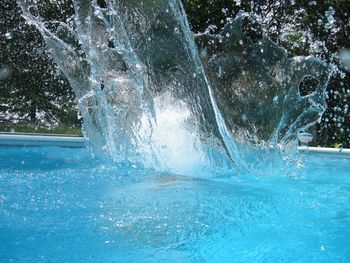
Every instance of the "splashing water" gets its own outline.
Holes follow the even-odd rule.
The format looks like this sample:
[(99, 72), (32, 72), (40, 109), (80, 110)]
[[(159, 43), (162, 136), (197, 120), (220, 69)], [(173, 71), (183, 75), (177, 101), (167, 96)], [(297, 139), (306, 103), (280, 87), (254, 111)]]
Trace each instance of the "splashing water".
[[(230, 174), (238, 171), (247, 172), (266, 164), (260, 156), (269, 156), (269, 161), (278, 159), (285, 146), (292, 143), (299, 129), (306, 129), (317, 121), (325, 109), (324, 94), (328, 79), (329, 69), (323, 62), (311, 57), (289, 58), (284, 50), (260, 34), (253, 19), (246, 14), (241, 14), (218, 35), (200, 34), (193, 38), (181, 1), (175, 0), (139, 1), (134, 0), (96, 1), (74, 0), (74, 25), (60, 21), (50, 21), (42, 16), (36, 0), (18, 0), (26, 20), (36, 26), (42, 34), (53, 57), (67, 77), (78, 98), (80, 112), (84, 120), (84, 130), (95, 154), (119, 163), (138, 165), (177, 173), (194, 175), (203, 174)], [(311, 90), (311, 83), (316, 83)]]

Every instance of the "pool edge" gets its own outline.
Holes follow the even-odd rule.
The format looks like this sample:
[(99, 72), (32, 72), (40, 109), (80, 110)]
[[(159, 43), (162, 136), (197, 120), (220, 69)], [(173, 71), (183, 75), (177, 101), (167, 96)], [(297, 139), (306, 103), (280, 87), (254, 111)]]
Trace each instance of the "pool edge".
[[(81, 136), (54, 135), (44, 134), (20, 133), (10, 133), (0, 132), (0, 146), (48, 146), (69, 147), (82, 148), (86, 146), (86, 139)], [(308, 153), (333, 154), (341, 156), (350, 156), (350, 149), (339, 148), (315, 147), (301, 146), (297, 150), (302, 153)]]
[(78, 136), (54, 135), (40, 134), (33, 134), (25, 133), (21, 134), (5, 133), (0, 133), (0, 146), (50, 146), (67, 147), (82, 148), (86, 146), (86, 140), (84, 137)]

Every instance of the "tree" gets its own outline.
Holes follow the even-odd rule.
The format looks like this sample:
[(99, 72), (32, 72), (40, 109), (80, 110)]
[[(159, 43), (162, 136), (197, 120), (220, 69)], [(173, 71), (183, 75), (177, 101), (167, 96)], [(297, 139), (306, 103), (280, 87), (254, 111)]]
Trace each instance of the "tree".
[[(27, 24), (20, 15), (21, 11), (14, 0), (5, 0), (0, 2), (0, 14), (1, 18), (0, 23), (0, 95), (0, 128), (3, 130), (8, 127), (13, 126), (13, 123), (24, 124), (30, 123), (31, 126), (52, 128), (62, 125), (67, 126), (78, 127), (80, 123), (77, 117), (77, 111), (73, 93), (68, 82), (56, 64), (52, 61), (43, 39), (35, 27)], [(52, 16), (59, 14), (51, 5), (41, 6), (46, 14)]]

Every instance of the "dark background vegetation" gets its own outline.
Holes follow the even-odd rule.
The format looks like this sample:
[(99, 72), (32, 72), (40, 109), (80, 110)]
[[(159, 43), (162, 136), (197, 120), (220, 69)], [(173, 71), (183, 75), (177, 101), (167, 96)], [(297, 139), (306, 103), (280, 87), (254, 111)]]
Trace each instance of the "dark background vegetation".
[[(341, 50), (350, 48), (350, 22), (349, 18), (350, 6), (350, 1), (346, 0), (305, 1), (291, 0), (276, 1), (272, 0), (183, 0), (184, 5), (194, 32), (203, 32), (209, 26), (215, 25), (214, 32), (219, 32), (221, 28), (241, 11), (254, 14), (258, 22), (262, 25), (263, 33), (287, 50), (290, 56), (307, 55), (313, 55), (327, 62), (334, 67), (327, 91), (327, 100), (328, 108), (321, 120), (311, 131), (315, 136), (314, 145), (342, 147), (350, 147), (350, 111), (349, 107), (350, 95), (350, 77), (348, 69), (340, 62), (339, 55)], [(28, 131), (66, 133), (78, 134), (81, 124), (78, 115), (73, 93), (67, 81), (50, 57), (41, 36), (34, 27), (26, 24), (21, 16), (15, 0), (1, 0), (0, 5), (0, 131)], [(41, 6), (48, 16), (62, 18), (72, 13), (73, 7), (70, 0), (56, 0), (54, 5), (47, 0), (42, 0)]]
[[(27, 25), (21, 15), (21, 11), (15, 0), (0, 0), (0, 131), (37, 132), (79, 134), (81, 123), (78, 119), (77, 108), (74, 98), (74, 94), (67, 80), (53, 61), (50, 56), (43, 39), (40, 34), (33, 25)], [(57, 1), (63, 4), (56, 6), (61, 8), (61, 10), (55, 9), (53, 5), (49, 5), (49, 1), (42, 1), (45, 5), (41, 6), (47, 10), (48, 15), (59, 18), (63, 17), (66, 13), (71, 11), (73, 7), (69, 1)]]

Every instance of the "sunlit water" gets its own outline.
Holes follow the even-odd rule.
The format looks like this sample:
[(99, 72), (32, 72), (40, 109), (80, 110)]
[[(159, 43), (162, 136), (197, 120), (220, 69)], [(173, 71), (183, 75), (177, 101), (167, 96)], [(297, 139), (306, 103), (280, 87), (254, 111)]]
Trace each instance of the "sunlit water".
[(284, 176), (283, 172), (274, 174), (239, 176), (227, 178), (204, 179), (199, 173), (197, 177), (189, 177), (171, 174), (163, 174), (152, 171), (111, 166), (91, 159), (86, 149), (54, 148), (32, 148), (0, 147), (0, 262), (162, 262), (263, 262), (350, 262), (350, 164), (349, 159), (307, 154), (303, 156), (305, 167), (299, 168), (293, 177)]

